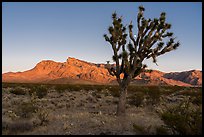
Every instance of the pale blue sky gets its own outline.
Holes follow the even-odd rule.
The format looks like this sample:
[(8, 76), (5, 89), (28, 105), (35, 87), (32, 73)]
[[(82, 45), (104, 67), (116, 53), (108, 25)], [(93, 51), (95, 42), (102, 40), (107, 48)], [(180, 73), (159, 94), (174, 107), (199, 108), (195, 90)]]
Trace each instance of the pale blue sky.
[(3, 3), (2, 5), (2, 39), (2, 69), (3, 73), (11, 71), (15, 72), (20, 71), (24, 71), (33, 68), (40, 60), (53, 60), (59, 62), (65, 62), (68, 56), (69, 56), (95, 63), (104, 63), (108, 60), (112, 60), (112, 50), (110, 45), (103, 39), (103, 34), (108, 32), (107, 29), (111, 22), (111, 15), (115, 10), (120, 15), (122, 15), (124, 24), (128, 24), (132, 20), (136, 30), (136, 18), (139, 5), (143, 5), (146, 9), (144, 15), (147, 18), (159, 17), (161, 12), (166, 12), (167, 22), (172, 24), (172, 30), (182, 45), (176, 50), (161, 56), (158, 59), (158, 66), (152, 63), (152, 59), (146, 61), (148, 68), (155, 69), (166, 72), (181, 71), (195, 69), (202, 70), (202, 3), (200, 2), (181, 3), (177, 2), (128, 2), (84, 2), (86, 3), (78, 2), (74, 3), (68, 2), (62, 2), (32, 3), (34, 2), (25, 3), (21, 2), (17, 3)]

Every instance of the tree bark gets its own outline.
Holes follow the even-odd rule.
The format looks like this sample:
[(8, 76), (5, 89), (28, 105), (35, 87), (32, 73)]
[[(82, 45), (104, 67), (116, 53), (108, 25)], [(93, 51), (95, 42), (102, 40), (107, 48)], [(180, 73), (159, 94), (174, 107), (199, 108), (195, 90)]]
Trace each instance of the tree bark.
[(119, 100), (117, 108), (117, 115), (120, 116), (124, 116), (125, 114), (126, 106), (126, 102), (127, 90), (127, 86), (121, 87), (120, 85), (120, 93)]

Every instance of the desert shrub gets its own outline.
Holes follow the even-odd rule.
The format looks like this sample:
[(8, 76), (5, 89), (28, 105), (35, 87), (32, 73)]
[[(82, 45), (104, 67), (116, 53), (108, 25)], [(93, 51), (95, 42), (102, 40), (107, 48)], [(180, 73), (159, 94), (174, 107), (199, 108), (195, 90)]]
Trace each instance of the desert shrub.
[(158, 86), (151, 86), (153, 87), (149, 87), (149, 89), (144, 92), (148, 95), (149, 98), (148, 101), (148, 104), (157, 104), (160, 100), (161, 92), (160, 91), (160, 87)]
[(139, 107), (142, 103), (144, 99), (144, 93), (142, 92), (138, 92), (138, 93), (133, 95), (129, 97), (128, 98), (129, 101), (128, 102), (129, 105), (133, 105)]
[(171, 127), (174, 131), (174, 133), (179, 132), (181, 134), (186, 134), (187, 129), (191, 128), (188, 126), (190, 125), (186, 125), (185, 120), (185, 116), (176, 114), (173, 114), (169, 112), (164, 113), (162, 116), (163, 121), (164, 119), (165, 124), (166, 124)]
[(120, 93), (119, 92), (119, 87), (114, 86), (110, 86), (109, 88), (108, 86), (108, 90), (110, 94), (114, 97), (119, 97)]
[(40, 121), (40, 125), (44, 125), (48, 123), (49, 121), (49, 114), (47, 110), (38, 110), (37, 113), (38, 117)]
[(202, 96), (198, 96), (193, 98), (192, 99), (192, 103), (198, 105), (198, 106), (202, 104)]
[(91, 95), (97, 98), (101, 98), (101, 95), (100, 94), (96, 92), (92, 92), (91, 94), (93, 94)]
[(70, 91), (78, 91), (83, 90), (88, 91), (92, 90), (101, 91), (104, 87), (101, 85), (90, 85), (78, 84), (74, 84), (72, 85), (67, 85), (66, 88)]
[(179, 86), (159, 86), (161, 93), (161, 94), (165, 95), (169, 95), (173, 93), (178, 92), (185, 89), (185, 87)]
[(183, 91), (178, 93), (178, 95), (192, 96), (202, 96), (202, 91), (192, 90), (185, 90)]
[(178, 91), (184, 88), (181, 86), (175, 85), (170, 87), (172, 88), (172, 89), (176, 91)]
[(20, 84), (16, 83), (10, 83), (2, 82), (2, 87), (5, 88), (14, 88), (20, 86)]
[(2, 88), (8, 88), (9, 86), (9, 84), (7, 83), (2, 82)]
[(105, 85), (97, 85), (95, 88), (95, 90), (99, 91), (98, 92), (106, 89), (107, 86)]
[(65, 86), (61, 85), (56, 85), (55, 88), (55, 92), (56, 90), (59, 94), (60, 93), (64, 92), (67, 88)]
[(34, 94), (40, 99), (46, 96), (48, 92), (46, 87), (41, 85), (37, 85), (39, 86), (34, 86), (30, 89), (29, 93), (32, 97), (32, 94)]
[(15, 134), (19, 132), (22, 132), (31, 130), (33, 127), (33, 126), (32, 122), (25, 120), (19, 119), (21, 120), (14, 121), (13, 123), (9, 124), (8, 129), (10, 132), (9, 134)]
[(98, 90), (97, 87), (98, 89), (98, 85), (76, 85), (76, 87), (72, 87), (72, 89), (76, 91), (81, 90), (89, 91), (90, 90)]
[(169, 95), (176, 92), (178, 90), (175, 91), (172, 87), (174, 86), (160, 86), (160, 89), (161, 93), (160, 91), (161, 95)]
[(40, 98), (42, 98), (46, 96), (48, 92), (47, 88), (44, 86), (38, 86), (36, 89), (36, 95)]
[(133, 128), (137, 133), (138, 131), (142, 134), (150, 134), (150, 130), (152, 126), (151, 125), (147, 127), (143, 127), (143, 126), (135, 124), (134, 122), (133, 124)]
[(92, 103), (96, 103), (97, 102), (95, 98), (91, 96), (89, 96), (85, 99), (88, 101)]
[(132, 94), (131, 93), (133, 94), (137, 92), (142, 92), (147, 88), (143, 86), (137, 86), (132, 85), (128, 86), (128, 90), (127, 88), (128, 92), (127, 90), (128, 94)]
[(144, 133), (145, 132), (145, 128), (142, 126), (138, 125), (134, 123), (133, 125), (133, 129), (136, 131), (138, 131)]
[(38, 108), (31, 102), (23, 102), (19, 107), (17, 114), (21, 117), (23, 118), (27, 118), (31, 116), (32, 114), (36, 112)]
[(174, 134), (179, 133), (177, 134), (186, 135), (200, 135), (202, 132), (202, 111), (200, 108), (195, 110), (194, 109), (190, 109), (189, 100), (183, 102), (177, 106), (172, 108), (168, 108), (165, 112), (162, 113), (161, 117), (165, 124), (173, 130)]
[(7, 130), (8, 128), (8, 122), (7, 121), (2, 119), (2, 130)]
[(78, 91), (82, 89), (83, 87), (83, 85), (73, 84), (59, 84), (61, 85), (56, 85), (55, 88), (56, 91), (60, 93), (66, 91), (70, 91), (68, 92), (74, 91)]
[(69, 85), (68, 87), (69, 91), (79, 91), (83, 89), (84, 89), (83, 85)]
[[(160, 91), (160, 86), (132, 86), (134, 85), (128, 87), (128, 94), (134, 94), (136, 95), (135, 99), (133, 96), (132, 99), (133, 101), (134, 99), (136, 104), (136, 101), (139, 105), (144, 98), (143, 96), (146, 95), (147, 97), (147, 103), (150, 104), (156, 104), (160, 101), (160, 97), (162, 93), (161, 89)], [(132, 100), (130, 103), (132, 102), (133, 104)], [(137, 102), (136, 100), (137, 100), (138, 100)]]
[(6, 87), (12, 88), (19, 87), (28, 88), (32, 88), (34, 86), (38, 86), (41, 84), (33, 83), (7, 83), (3, 82), (2, 85), (3, 87), (8, 88)]
[(110, 95), (109, 94), (108, 92), (107, 92), (105, 92), (103, 93), (105, 97)]
[(24, 89), (20, 87), (16, 87), (9, 92), (12, 93), (16, 95), (26, 95), (27, 91)]
[(10, 91), (5, 88), (2, 88), (1, 92), (2, 90), (2, 93), (10, 93)]
[(168, 129), (163, 126), (159, 126), (161, 127), (157, 127), (156, 130), (156, 134), (159, 135), (168, 135)]

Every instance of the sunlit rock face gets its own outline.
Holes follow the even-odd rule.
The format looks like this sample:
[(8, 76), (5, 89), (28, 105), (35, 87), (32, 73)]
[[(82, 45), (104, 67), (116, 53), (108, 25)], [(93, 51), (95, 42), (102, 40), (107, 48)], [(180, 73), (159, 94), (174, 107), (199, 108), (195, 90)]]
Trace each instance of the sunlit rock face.
[[(106, 67), (106, 64), (96, 64), (77, 59), (72, 57), (68, 57), (66, 62), (57, 62), (50, 60), (44, 60), (40, 62), (32, 69), (23, 72), (19, 72), (15, 73), (11, 72), (2, 74), (2, 78), (3, 82), (10, 82), (43, 83), (65, 84), (68, 83), (79, 83), (81, 84), (86, 83), (91, 84), (89, 83), (98, 84), (113, 84), (117, 83), (115, 77), (111, 76), (105, 67)], [(202, 71), (196, 70), (182, 72), (166, 73), (156, 70), (151, 71), (153, 72), (146, 72), (142, 73), (133, 80), (130, 84), (149, 85), (169, 85), (190, 86), (192, 85), (197, 86), (202, 86)], [(123, 77), (121, 74), (121, 78)]]
[[(45, 81), (54, 80), (54, 78), (57, 84), (56, 78), (57, 79), (65, 78), (75, 80), (79, 79), (100, 83), (108, 83), (115, 79), (114, 78), (113, 76), (109, 75), (108, 71), (104, 68), (104, 64), (100, 64), (88, 63), (88, 62), (69, 57), (68, 57), (67, 61), (63, 63), (57, 62), (50, 60), (44, 60), (40, 62), (32, 69), (27, 71), (15, 73), (6, 73), (2, 75), (3, 81), (6, 82), (32, 82), (30, 81), (37, 82), (41, 82)], [(62, 82), (63, 83), (64, 82), (60, 80), (60, 82)]]
[(202, 71), (196, 70), (192, 70), (190, 71), (185, 71), (178, 73), (180, 72), (173, 72), (165, 74), (164, 77), (166, 78), (180, 81), (191, 84), (191, 85), (195, 85), (202, 86)]

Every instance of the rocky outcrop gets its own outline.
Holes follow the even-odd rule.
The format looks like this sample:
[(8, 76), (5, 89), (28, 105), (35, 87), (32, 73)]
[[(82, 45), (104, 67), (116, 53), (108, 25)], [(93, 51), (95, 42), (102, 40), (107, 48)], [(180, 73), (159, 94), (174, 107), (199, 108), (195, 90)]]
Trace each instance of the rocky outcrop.
[(66, 62), (62, 63), (58, 62), (55, 62), (51, 60), (45, 60), (40, 62), (32, 69), (24, 72), (12, 73), (6, 73), (2, 75), (3, 82), (35, 82), (33, 83), (40, 82), (45, 82), (49, 83), (49, 81), (56, 81), (53, 83), (58, 83), (57, 80), (58, 78), (61, 84), (61, 82), (63, 83), (62, 79), (76, 80), (85, 81), (85, 80), (94, 82), (103, 83), (108, 83), (114, 79), (114, 77), (110, 76), (108, 72), (104, 67), (105, 66), (100, 66), (97, 64), (90, 63), (73, 58), (69, 57)]
[(175, 86), (173, 85), (182, 86), (191, 86), (191, 84), (185, 83), (181, 81), (176, 81), (178, 80), (164, 78), (165, 73), (157, 70), (153, 70), (152, 72), (144, 72), (142, 73), (138, 76), (136, 78), (132, 83), (137, 83), (144, 84), (142, 83), (149, 85), (170, 85)]
[(178, 81), (184, 82), (192, 85), (196, 85), (201, 86), (202, 84), (202, 71), (196, 70), (189, 70), (191, 71), (177, 72), (173, 72), (164, 74), (164, 76), (163, 77), (168, 79), (172, 79)]

